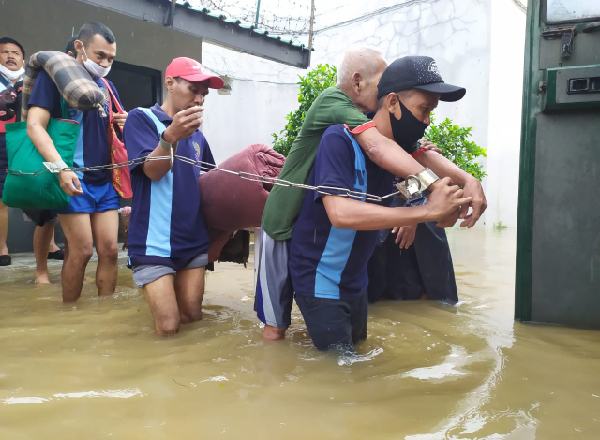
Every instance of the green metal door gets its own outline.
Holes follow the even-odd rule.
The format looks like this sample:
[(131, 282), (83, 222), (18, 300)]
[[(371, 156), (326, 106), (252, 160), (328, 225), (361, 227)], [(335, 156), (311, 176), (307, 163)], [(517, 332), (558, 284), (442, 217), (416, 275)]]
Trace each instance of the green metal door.
[(515, 315), (517, 320), (564, 324), (572, 326), (600, 328), (600, 0), (529, 0), (525, 64), (519, 190), (516, 299)]

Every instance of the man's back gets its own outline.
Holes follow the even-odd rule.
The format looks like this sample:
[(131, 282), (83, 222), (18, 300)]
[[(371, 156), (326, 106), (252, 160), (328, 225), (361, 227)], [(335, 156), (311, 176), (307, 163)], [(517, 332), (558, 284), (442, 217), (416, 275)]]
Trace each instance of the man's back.
[[(336, 124), (346, 124), (352, 127), (360, 125), (368, 121), (365, 115), (356, 108), (349, 97), (336, 87), (330, 87), (322, 92), (315, 100), (308, 111), (299, 134), (293, 144), (279, 178), (297, 183), (306, 183), (314, 162), (317, 147), (324, 132), (330, 126)], [(275, 240), (287, 240), (291, 238), (292, 232), (292, 226), (299, 212), (304, 194), (303, 189), (275, 186), (268, 197), (263, 214), (262, 226), (266, 233)]]

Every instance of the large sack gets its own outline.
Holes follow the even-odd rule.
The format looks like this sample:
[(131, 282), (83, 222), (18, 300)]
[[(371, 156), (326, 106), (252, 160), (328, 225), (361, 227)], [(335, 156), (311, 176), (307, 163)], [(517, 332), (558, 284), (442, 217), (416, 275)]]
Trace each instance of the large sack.
[[(217, 259), (222, 248), (234, 231), (245, 228), (260, 227), (262, 214), (267, 197), (272, 185), (244, 179), (239, 176), (215, 169), (201, 175), (199, 181), (203, 200), (202, 204), (205, 220), (210, 233), (211, 245), (209, 249), (209, 260), (213, 261)], [(264, 144), (253, 144), (221, 163), (218, 168), (257, 175), (264, 177), (277, 177), (285, 161), (285, 157)]]

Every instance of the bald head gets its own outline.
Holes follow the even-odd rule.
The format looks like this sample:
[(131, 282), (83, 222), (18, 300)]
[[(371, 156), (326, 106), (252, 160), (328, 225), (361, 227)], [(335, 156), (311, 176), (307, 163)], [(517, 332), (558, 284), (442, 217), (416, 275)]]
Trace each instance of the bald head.
[(349, 96), (354, 104), (363, 111), (375, 111), (377, 106), (377, 85), (381, 76), (387, 65), (382, 55), (379, 51), (368, 48), (354, 48), (346, 51), (337, 70), (337, 87)]
[(370, 79), (375, 75), (380, 75), (387, 66), (380, 51), (368, 48), (354, 48), (345, 52), (341, 62), (337, 70), (337, 85), (341, 88), (351, 84), (353, 74), (358, 73), (365, 79)]

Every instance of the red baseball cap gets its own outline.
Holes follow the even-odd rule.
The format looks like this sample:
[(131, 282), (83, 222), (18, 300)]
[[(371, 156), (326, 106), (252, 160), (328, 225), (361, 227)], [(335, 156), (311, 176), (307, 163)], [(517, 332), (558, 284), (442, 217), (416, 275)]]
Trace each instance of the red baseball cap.
[(201, 64), (197, 61), (191, 58), (185, 57), (177, 57), (172, 60), (165, 70), (165, 77), (179, 77), (191, 82), (207, 82), (209, 88), (218, 89), (222, 88), (224, 85), (224, 81), (217, 76), (203, 72)]

